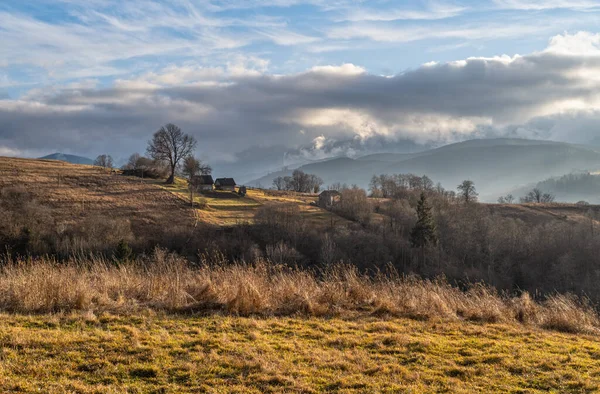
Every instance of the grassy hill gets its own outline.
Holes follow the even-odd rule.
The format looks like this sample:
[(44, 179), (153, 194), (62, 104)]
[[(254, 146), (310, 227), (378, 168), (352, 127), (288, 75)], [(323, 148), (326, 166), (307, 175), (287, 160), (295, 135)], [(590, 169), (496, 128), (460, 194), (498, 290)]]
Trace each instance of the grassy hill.
[(523, 221), (531, 225), (547, 224), (561, 222), (576, 224), (589, 223), (596, 225), (600, 224), (600, 206), (596, 205), (582, 206), (574, 204), (550, 203), (548, 204), (491, 204), (487, 205), (488, 209), (493, 213), (509, 218), (518, 219)]
[(164, 189), (154, 181), (121, 176), (101, 168), (85, 165), (72, 164), (60, 161), (10, 158), (0, 157), (0, 188), (9, 188), (33, 201), (37, 201), (43, 208), (43, 214), (51, 216), (54, 226), (86, 222), (86, 218), (97, 217), (118, 221), (131, 227), (133, 233), (141, 235), (159, 233), (165, 223), (170, 221), (184, 225), (191, 225), (194, 221), (194, 215), (181, 200)]
[[(236, 193), (224, 191), (215, 191), (195, 194), (194, 203), (196, 215), (202, 222), (222, 226), (253, 223), (254, 216), (261, 207), (268, 205), (292, 204), (297, 206), (301, 215), (310, 225), (319, 226), (335, 224), (349, 224), (347, 220), (320, 208), (313, 204), (318, 200), (316, 195), (256, 189), (248, 189), (246, 196), (242, 197)], [(178, 178), (174, 185), (161, 185), (164, 189), (173, 193), (191, 206), (190, 199), (190, 194), (185, 180)]]
[[(160, 249), (134, 260), (117, 261), (83, 254), (59, 263), (50, 258), (18, 259), (5, 255), (0, 270), (0, 392), (102, 393), (109, 392), (329, 392), (352, 393), (389, 392), (597, 392), (600, 388), (600, 376), (598, 372), (600, 320), (593, 308), (567, 295), (535, 301), (529, 295), (509, 296), (477, 284), (465, 292), (442, 281), (426, 281), (398, 275), (363, 276), (347, 264), (319, 272), (269, 264), (262, 260), (233, 264), (222, 259), (202, 266)], [(103, 217), (112, 225), (126, 221), (139, 235), (164, 237), (183, 223), (192, 228), (197, 221), (223, 227), (251, 222), (262, 206), (292, 204), (315, 227), (351, 223), (311, 204), (316, 196), (249, 189), (246, 198), (230, 192), (216, 192), (196, 196), (193, 210), (184, 180), (169, 186), (157, 181), (122, 176), (98, 168), (55, 161), (0, 158), (0, 193), (2, 199), (27, 197), (26, 205), (42, 204), (31, 214), (52, 217), (53, 237), (58, 237), (63, 226), (74, 223), (93, 227)], [(488, 205), (487, 210), (530, 223), (583, 222), (590, 207), (552, 205)], [(116, 226), (101, 231), (116, 232)]]

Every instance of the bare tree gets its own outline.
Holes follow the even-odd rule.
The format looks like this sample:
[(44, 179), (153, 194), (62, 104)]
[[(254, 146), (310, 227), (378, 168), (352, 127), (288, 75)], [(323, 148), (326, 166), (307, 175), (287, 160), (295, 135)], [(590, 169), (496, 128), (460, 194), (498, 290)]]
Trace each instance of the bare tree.
[(113, 160), (111, 156), (109, 155), (103, 154), (98, 156), (94, 162), (94, 166), (99, 166), (105, 168), (112, 168), (113, 166)]
[(273, 186), (278, 190), (284, 190), (286, 185), (284, 184), (286, 183), (284, 177), (280, 176), (277, 176), (273, 181)]
[(182, 173), (190, 179), (197, 175), (208, 175), (212, 173), (212, 169), (209, 165), (204, 163), (198, 159), (194, 158), (193, 156), (189, 156), (184, 159), (182, 167)]
[(311, 174), (308, 181), (309, 185), (308, 190), (310, 192), (317, 193), (320, 191), (320, 187), (324, 184), (323, 179), (313, 174)]
[(465, 203), (476, 202), (478, 194), (475, 187), (474, 182), (470, 180), (465, 180), (457, 187), (459, 191), (459, 195)]
[(175, 173), (182, 160), (192, 155), (197, 143), (194, 137), (184, 133), (179, 127), (173, 124), (169, 123), (154, 133), (152, 140), (148, 142), (147, 152), (149, 156), (156, 160), (166, 161), (169, 165), (170, 169), (170, 174), (166, 182), (168, 184), (174, 183)]
[(139, 161), (142, 156), (138, 153), (133, 153), (129, 158), (127, 163), (124, 168), (124, 169), (137, 170)]
[(544, 193), (543, 191), (538, 188), (535, 188), (529, 192), (525, 197), (521, 198), (521, 203), (547, 203), (554, 202), (555, 198), (552, 194), (548, 193)]
[(515, 197), (511, 194), (507, 194), (509, 195), (499, 197), (497, 201), (498, 201), (499, 204), (511, 204), (515, 201)]

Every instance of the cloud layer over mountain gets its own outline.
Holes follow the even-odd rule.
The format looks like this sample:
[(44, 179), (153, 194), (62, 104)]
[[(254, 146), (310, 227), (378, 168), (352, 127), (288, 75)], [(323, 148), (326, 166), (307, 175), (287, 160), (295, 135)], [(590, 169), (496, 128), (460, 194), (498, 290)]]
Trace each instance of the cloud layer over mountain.
[(314, 159), (336, 154), (358, 154), (362, 151), (382, 150), (380, 141), (396, 142), (410, 140), (421, 144), (450, 142), (470, 138), (502, 135), (553, 139), (571, 142), (587, 142), (597, 137), (600, 121), (600, 34), (582, 32), (552, 37), (546, 49), (526, 55), (502, 56), (488, 58), (476, 57), (445, 63), (429, 63), (397, 75), (373, 75), (358, 65), (348, 64), (314, 67), (304, 72), (281, 75), (268, 72), (268, 63), (261, 58), (240, 56), (223, 67), (205, 67), (192, 63), (181, 66), (168, 66), (157, 72), (145, 73), (130, 79), (119, 79), (107, 87), (101, 87), (94, 80), (30, 91), (19, 99), (0, 98), (0, 153), (33, 155), (61, 149), (86, 155), (109, 152), (118, 157), (143, 150), (150, 135), (164, 123), (173, 122), (198, 138), (200, 155), (213, 162), (236, 162), (236, 153), (254, 146), (284, 146), (292, 154)]

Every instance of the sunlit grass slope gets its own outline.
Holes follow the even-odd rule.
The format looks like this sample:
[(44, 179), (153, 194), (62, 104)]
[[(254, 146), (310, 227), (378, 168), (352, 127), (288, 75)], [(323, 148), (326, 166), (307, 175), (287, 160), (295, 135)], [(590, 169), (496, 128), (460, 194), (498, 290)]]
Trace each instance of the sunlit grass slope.
[(247, 393), (290, 392), (304, 393), (319, 392), (361, 393), (395, 392), (505, 392), (540, 393), (550, 391), (564, 393), (596, 392), (600, 387), (600, 343), (592, 337), (551, 332), (510, 325), (483, 325), (468, 323), (362, 318), (353, 320), (310, 318), (270, 318), (158, 316), (150, 314), (131, 316), (100, 315), (38, 316), (0, 315), (0, 391), (5, 392), (141, 393), (151, 392), (160, 393), (234, 392)]
[[(255, 213), (265, 204), (295, 204), (299, 207), (301, 215), (312, 225), (326, 225), (347, 223), (347, 220), (311, 204), (317, 201), (317, 196), (290, 192), (279, 192), (254, 189), (248, 189), (246, 196), (242, 197), (236, 193), (225, 191), (216, 191), (204, 193), (195, 193), (194, 200), (197, 217), (203, 222), (218, 225), (233, 225), (253, 222)], [(177, 178), (174, 185), (162, 185), (165, 189), (170, 191), (185, 201), (190, 201), (190, 193), (185, 179)]]

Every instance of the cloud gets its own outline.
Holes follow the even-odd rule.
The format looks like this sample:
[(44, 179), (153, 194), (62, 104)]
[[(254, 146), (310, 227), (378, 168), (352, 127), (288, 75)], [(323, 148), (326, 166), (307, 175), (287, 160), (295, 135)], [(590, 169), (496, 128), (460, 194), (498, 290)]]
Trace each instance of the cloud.
[(494, 2), (497, 7), (502, 9), (525, 10), (529, 11), (532, 10), (536, 11), (543, 10), (562, 9), (583, 10), (587, 10), (600, 8), (600, 4), (594, 0), (495, 0)]
[(471, 23), (463, 25), (456, 25), (408, 26), (392, 24), (362, 22), (348, 24), (344, 26), (334, 26), (329, 29), (327, 34), (330, 39), (344, 40), (361, 39), (367, 39), (379, 42), (402, 43), (434, 39), (488, 40), (492, 39), (520, 37), (530, 35), (535, 35), (555, 29), (545, 21), (543, 22), (535, 22), (515, 24), (499, 23)]
[(458, 16), (468, 10), (468, 8), (449, 4), (435, 3), (430, 3), (428, 8), (422, 9), (400, 8), (386, 9), (386, 10), (367, 8), (358, 6), (358, 7), (348, 10), (340, 20), (356, 22), (363, 21), (386, 21), (409, 20), (436, 20), (449, 18)]
[(590, 50), (598, 45), (598, 36), (588, 33), (554, 36), (545, 50), (525, 55), (468, 58), (451, 62), (430, 63), (391, 77), (371, 74), (358, 65), (348, 64), (315, 67), (299, 73), (269, 74), (269, 62), (253, 57), (233, 57), (228, 66), (212, 68), (193, 63), (182, 66), (170, 65), (151, 73), (143, 73), (131, 79), (121, 79), (109, 87), (103, 87), (94, 81), (33, 92), (19, 100), (0, 99), (0, 147), (17, 151), (48, 153), (55, 150), (64, 150), (92, 156), (106, 152), (122, 158), (135, 151), (143, 152), (149, 136), (164, 123), (174, 122), (199, 139), (199, 153), (212, 163), (231, 162), (239, 151), (251, 152), (259, 145), (263, 152), (270, 147), (296, 152), (297, 156), (320, 158), (332, 155), (389, 150), (405, 141), (422, 144), (437, 144), (475, 137), (508, 135), (582, 142), (589, 141), (600, 125), (600, 52)]

